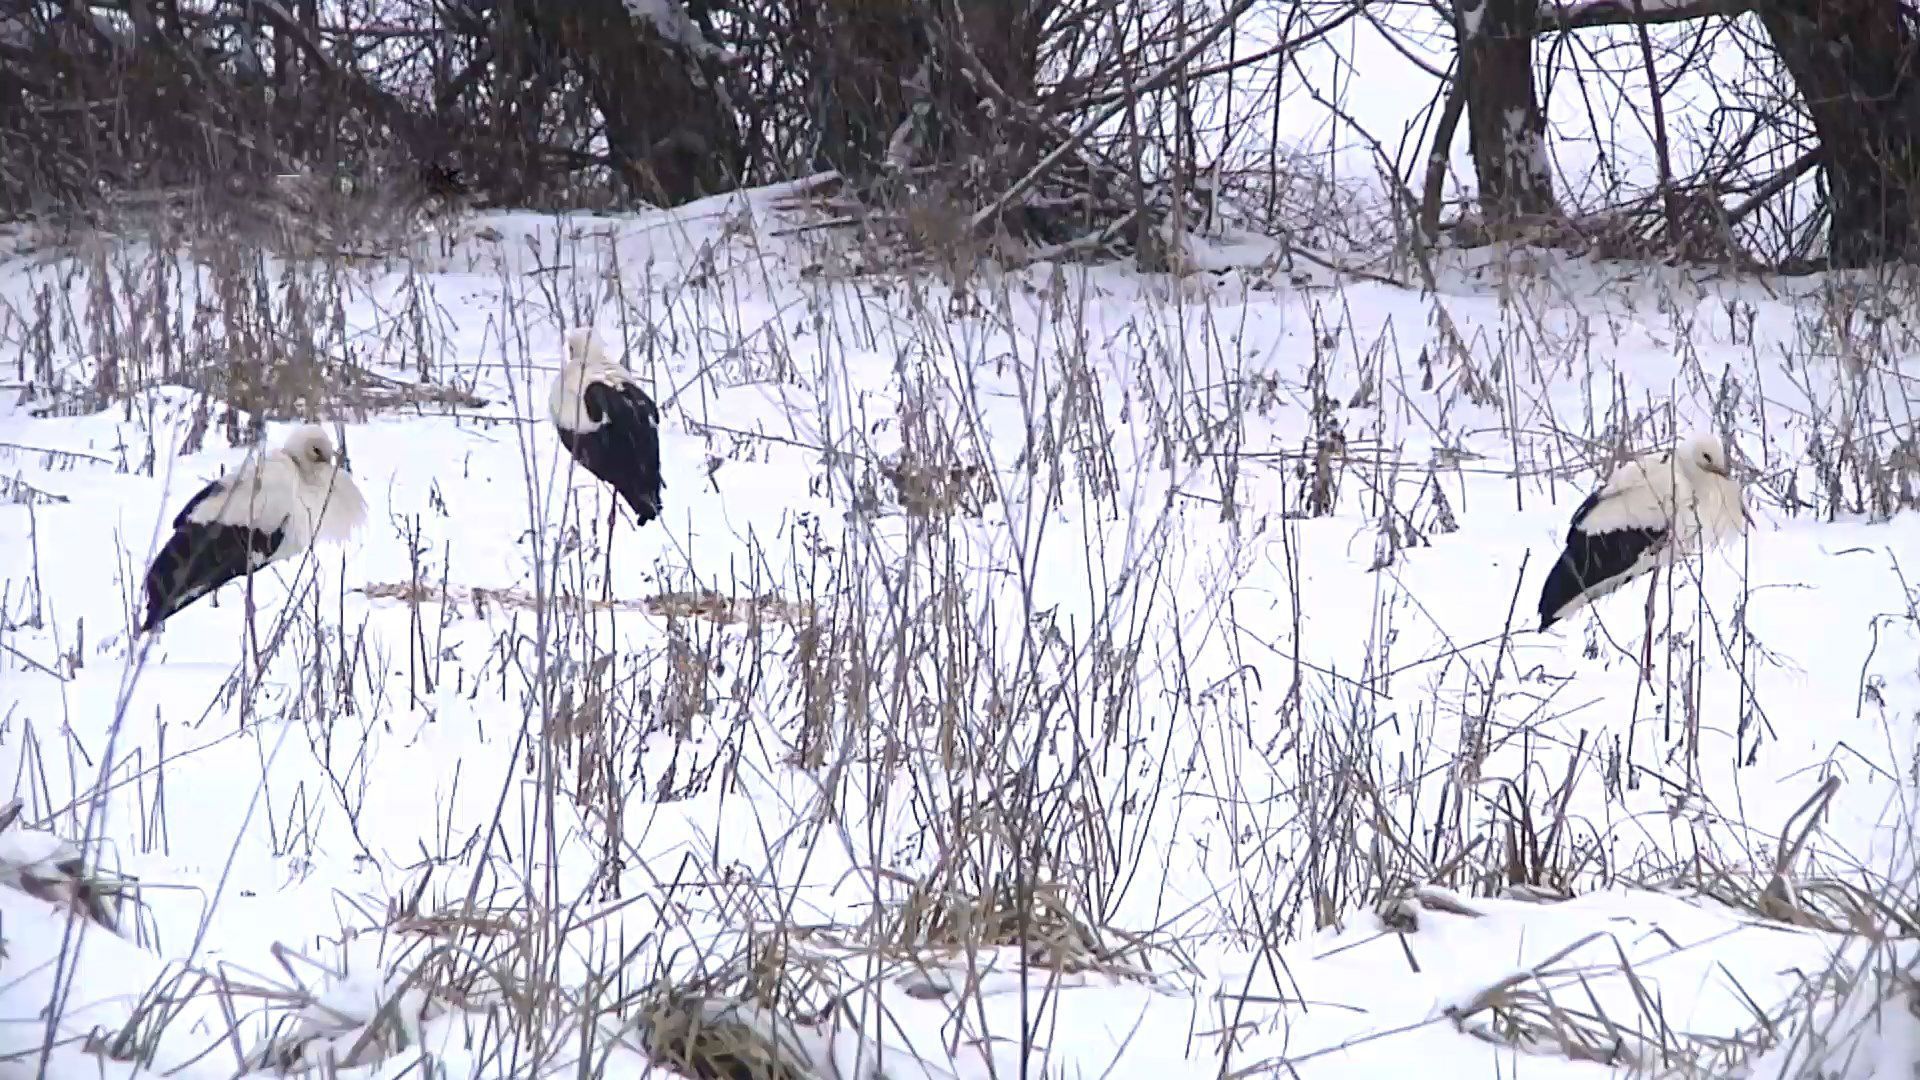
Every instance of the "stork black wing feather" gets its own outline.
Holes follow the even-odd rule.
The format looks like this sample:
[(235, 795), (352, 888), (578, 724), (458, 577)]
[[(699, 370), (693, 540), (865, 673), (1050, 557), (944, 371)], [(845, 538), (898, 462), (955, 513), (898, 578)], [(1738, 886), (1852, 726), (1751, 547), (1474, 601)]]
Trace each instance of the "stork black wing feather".
[(1576, 514), (1576, 527), (1570, 528), (1565, 548), (1548, 575), (1539, 600), (1540, 628), (1544, 630), (1555, 622), (1566, 607), (1583, 596), (1590, 601), (1617, 588), (1628, 580), (1625, 576), (1642, 556), (1665, 541), (1668, 535), (1667, 528), (1623, 528), (1597, 532), (1583, 532), (1577, 524), (1582, 514)]
[(1572, 544), (1580, 531), (1580, 526), (1587, 517), (1599, 505), (1603, 491), (1596, 489), (1582, 503), (1575, 511), (1571, 518), (1567, 533), (1567, 543)]
[(640, 526), (656, 518), (663, 503), (657, 407), (644, 391), (634, 385), (617, 386), (596, 382), (586, 386), (582, 399), (589, 417), (602, 423), (595, 431), (574, 437), (569, 446), (579, 460), (594, 474), (615, 487), (632, 508)]
[[(184, 510), (179, 524), (155, 558), (144, 580), (148, 608), (139, 632), (148, 632), (182, 609), (267, 561), (286, 539), (285, 527), (269, 531), (246, 526), (186, 521)], [(195, 498), (195, 503), (216, 489), (212, 485)]]
[(173, 520), (172, 527), (177, 530), (192, 525), (191, 516), (196, 509), (209, 500), (226, 492), (227, 488), (225, 481), (217, 478), (203, 487), (187, 502)]

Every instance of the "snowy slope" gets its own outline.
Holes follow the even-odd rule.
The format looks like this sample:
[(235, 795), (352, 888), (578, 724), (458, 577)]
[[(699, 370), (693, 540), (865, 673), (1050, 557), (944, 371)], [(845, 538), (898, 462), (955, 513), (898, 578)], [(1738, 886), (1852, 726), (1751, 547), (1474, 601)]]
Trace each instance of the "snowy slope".
[[(102, 859), (148, 884), (139, 939), (79, 968), (100, 1008), (129, 1010), (160, 969), (249, 973), (233, 1005), (163, 1029), (160, 1056), (223, 1072), (312, 992), (363, 1022), (388, 997), (414, 1018), (376, 1070), (398, 1076), (425, 1051), (452, 1076), (574, 1069), (585, 1016), (609, 1074), (644, 1070), (636, 1004), (663, 985), (769, 993), (791, 1015), (835, 1007), (795, 1038), (847, 1060), (905, 1047), (938, 1076), (1015, 1068), (1027, 1044), (1053, 1075), (1399, 1075), (1410, 1061), (1448, 1062), (1451, 1075), (1592, 1075), (1682, 1065), (1721, 1075), (1813, 974), (1867, 955), (1843, 903), (1807, 896), (1798, 928), (1757, 913), (1785, 836), (1791, 881), (1841, 880), (1889, 898), (1913, 878), (1920, 516), (1885, 512), (1913, 493), (1912, 306), (1897, 286), (1823, 279), (1756, 281), (1518, 251), (1451, 256), (1435, 291), (1332, 274), (1246, 236), (1195, 241), (1187, 277), (1052, 264), (911, 266), (877, 246), (828, 231), (773, 189), (634, 218), (494, 215), (377, 265), (263, 267), (273, 324), (203, 262), (125, 242), (114, 266), (52, 251), (0, 265), (2, 380), (34, 383), (0, 420), (0, 758), (34, 826), (101, 841)], [(458, 387), (471, 398), (399, 403), (317, 377), (371, 511), (359, 540), (255, 579), (200, 602), (149, 643), (129, 641), (140, 573), (180, 501), (242, 455), (199, 387), (260, 326), (385, 379)], [(1531, 607), (1568, 515), (1609, 463), (1694, 424), (1722, 427), (1749, 486), (1750, 536), (1673, 576), (1656, 597), (1650, 672), (1640, 674), (1648, 591), (1635, 586), (1543, 635)], [(566, 326), (589, 321), (655, 389), (665, 423), (663, 524), (607, 528), (610, 494), (567, 463), (542, 408)], [(52, 967), (31, 899), (6, 899), (0, 979), (10, 1020), (38, 1013)], [(74, 387), (115, 368), (133, 392), (77, 415), (47, 388), (43, 361)], [(1604, 1051), (1572, 1056), (1558, 1007), (1612, 1034)], [(45, 1022), (0, 1027), (5, 1054), (42, 1044)], [(273, 367), (297, 385), (310, 354), (285, 348)], [(349, 1037), (337, 1060), (380, 1057)]]

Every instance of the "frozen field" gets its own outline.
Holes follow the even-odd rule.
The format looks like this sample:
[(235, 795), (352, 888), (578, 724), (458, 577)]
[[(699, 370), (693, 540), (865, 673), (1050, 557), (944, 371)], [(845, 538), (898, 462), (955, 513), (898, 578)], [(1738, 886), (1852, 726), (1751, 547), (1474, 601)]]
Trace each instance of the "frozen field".
[[(822, 1076), (1046, 1077), (1796, 1075), (1824, 1052), (1909, 1069), (1915, 1024), (1866, 1024), (1913, 928), (1920, 617), (1920, 435), (1914, 421), (1920, 306), (1909, 283), (1814, 277), (1767, 281), (1502, 248), (1441, 257), (1431, 289), (1409, 268), (1343, 275), (1247, 237), (1191, 239), (1185, 274), (904, 256), (830, 228), (790, 190), (763, 190), (642, 217), (486, 215), (392, 259), (293, 264), (123, 243), (54, 248), (16, 237), (0, 275), (0, 764), (24, 811), (1, 840), (21, 863), (63, 837), (141, 885), (118, 940), (20, 892), (0, 889), (0, 1076), (230, 1075), (267, 1060), (368, 1076), (649, 1075), (701, 1011), (738, 1052), (757, 1027)], [(372, 519), (354, 540), (238, 584), (133, 640), (140, 576), (182, 501), (244, 456), (256, 414), (275, 444), (295, 419), (337, 421)], [(1607, 467), (1695, 426), (1726, 434), (1754, 521), (1746, 538), (1538, 634), (1533, 606), (1570, 514)], [(664, 517), (638, 531), (559, 446), (544, 411), (565, 328), (587, 323), (653, 387), (664, 420)]]

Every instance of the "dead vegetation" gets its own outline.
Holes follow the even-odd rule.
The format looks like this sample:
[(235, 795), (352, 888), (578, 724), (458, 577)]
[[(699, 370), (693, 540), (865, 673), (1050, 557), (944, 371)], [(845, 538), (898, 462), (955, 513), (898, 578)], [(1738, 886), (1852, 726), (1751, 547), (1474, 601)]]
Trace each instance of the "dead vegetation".
[(882, 464), (881, 473), (890, 484), (899, 505), (909, 515), (922, 518), (936, 518), (959, 514), (978, 519), (994, 497), (991, 481), (979, 465), (940, 466), (911, 461), (891, 461)]
[(137, 880), (91, 864), (81, 849), (47, 831), (27, 829), (23, 823), (24, 801), (17, 797), (0, 806), (0, 887), (12, 887), (75, 917), (95, 924), (110, 933), (132, 935), (134, 930), (127, 917), (131, 906), (137, 904)]
[[(550, 602), (602, 612), (644, 612), (664, 618), (696, 619), (723, 626), (781, 623), (793, 626), (807, 626), (813, 618), (811, 606), (793, 603), (775, 595), (735, 597), (708, 590), (693, 592), (667, 592), (632, 601), (556, 594)], [(515, 588), (490, 589), (449, 584), (415, 583), (377, 583), (355, 587), (353, 591), (377, 600), (398, 600), (409, 604), (430, 603), (469, 608), (475, 618), (485, 620), (493, 609), (531, 611), (539, 607), (541, 601), (526, 590)]]
[[(150, 426), (254, 422), (222, 394), (241, 393), (267, 413), (375, 409), (451, 417), (524, 441), (528, 569), (520, 584), (491, 590), (449, 580), (459, 525), (437, 488), (393, 526), (416, 560), (411, 580), (341, 588), (409, 611), (404, 628), (316, 591), (287, 606), (276, 680), (248, 670), (216, 707), (304, 733), (325, 776), (276, 805), (315, 859), (382, 826), (365, 813), (368, 759), (423, 715), (452, 730), (464, 701), (500, 702), (525, 722), (477, 744), (514, 763), (490, 820), (425, 854), (438, 877), (355, 933), (417, 942), (383, 959), (401, 991), (346, 1013), (316, 991), (222, 986), (239, 1018), (256, 999), (284, 1004), (259, 1059), (292, 1069), (385, 1061), (419, 1047), (423, 1023), (458, 1019), (493, 1063), (521, 1074), (579, 1068), (575, 1047), (635, 1046), (702, 1076), (779, 1075), (850, 1015), (884, 1030), (872, 961), (913, 998), (946, 1002), (979, 1045), (1032, 1037), (973, 1017), (994, 987), (1155, 981), (1202, 941), (1235, 943), (1279, 967), (1290, 944), (1371, 909), (1404, 935), (1437, 918), (1479, 918), (1484, 897), (1552, 900), (1619, 883), (1683, 886), (1780, 924), (1893, 938), (1913, 934), (1911, 915), (1788, 835), (1786, 866), (1756, 872), (1704, 811), (1700, 847), (1678, 869), (1620, 842), (1572, 807), (1625, 807), (1638, 786), (1697, 800), (1714, 718), (1737, 731), (1741, 763), (1773, 749), (1761, 702), (1700, 703), (1708, 667), (1750, 686), (1774, 653), (1726, 611), (1723, 634), (1647, 626), (1670, 677), (1660, 713), (1636, 698), (1605, 723), (1627, 740), (1555, 733), (1573, 712), (1499, 636), (1410, 657), (1394, 646), (1428, 630), (1414, 602), (1381, 605), (1346, 671), (1323, 670), (1301, 645), (1312, 609), (1302, 562), (1316, 528), (1355, 526), (1387, 595), (1415, 550), (1474, 516), (1462, 477), (1493, 473), (1528, 507), (1671, 433), (1675, 417), (1624, 389), (1544, 431), (1526, 399), (1557, 380), (1616, 386), (1589, 334), (1557, 331), (1547, 308), (1564, 284), (1518, 276), (1498, 309), (1436, 330), (1357, 318), (1345, 284), (1315, 294), (1312, 358), (1277, 373), (1203, 325), (1239, 319), (1245, 295), (1154, 293), (1111, 345), (1098, 345), (1074, 290), (983, 275), (966, 301), (923, 282), (811, 280), (791, 298), (800, 331), (745, 324), (739, 277), (771, 274), (767, 252), (696, 282), (623, 294), (611, 313), (657, 335), (666, 385), (706, 380), (667, 408), (676, 430), (703, 432), (709, 467), (804, 455), (846, 506), (886, 485), (908, 520), (839, 530), (810, 509), (743, 543), (722, 570), (706, 552), (671, 550), (646, 596), (614, 597), (609, 535), (590, 510), (547, 510), (551, 447), (477, 403), (538, 415), (539, 403), (488, 392), (454, 347), (425, 275), (402, 274), (370, 327), (284, 311), (334, 312), (369, 295), (351, 276), (223, 274), (206, 326), (180, 343), (184, 306), (133, 310), (157, 263), (131, 275), (104, 257), (76, 272), (111, 302), (63, 317), (51, 283), (4, 327), (28, 345), (22, 363), (49, 370), (118, 327), (112, 372), (76, 371), (58, 410), (127, 409), (154, 385), (198, 388)], [(1744, 462), (1759, 506), (1805, 519), (1912, 509), (1905, 432), (1873, 403), (1898, 400), (1898, 358), (1909, 340), (1865, 293), (1838, 295), (1792, 347), (1803, 370), (1817, 354), (1843, 371), (1837, 392), (1807, 380), (1802, 401), (1766, 400), (1770, 420), (1816, 436), (1829, 457)], [(1661, 1030), (1651, 1003), (1631, 1014), (1592, 1003), (1572, 962), (1540, 964), (1461, 1003), (1448, 1018), (1476, 1039), (1652, 1071), (1758, 1049), (1774, 1032), (1759, 1028), (1738, 1048), (1709, 1048)], [(515, 323), (500, 366), (544, 386), (534, 338), (590, 309), (621, 266), (577, 234), (507, 287)], [(1164, 921), (1120, 917), (1137, 882), (1170, 873), (1166, 816), (1175, 797), (1220, 808), (1221, 820), (1181, 819), (1226, 867), (1212, 896)], [(818, 409), (798, 433), (707, 434), (701, 396), (766, 382)], [(879, 423), (827, 389), (846, 370), (833, 335), (908, 357), (895, 404)], [(743, 799), (752, 841), (649, 849), (648, 823), (705, 797)], [(1753, 371), (1706, 371), (1678, 346), (1681, 384), (1737, 421), (1759, 406), (1759, 368), (1779, 343), (1750, 339)], [(853, 867), (865, 921), (820, 917), (782, 873), (829, 854)], [(1283, 566), (1293, 634), (1269, 638), (1242, 621), (1234, 583), (1262, 558)], [(1001, 364), (1018, 371), (1019, 456), (992, 445), (967, 381)], [(1189, 588), (1175, 569), (1195, 554), (1178, 524), (1190, 507), (1233, 528), (1214, 576)], [(372, 399), (327, 357), (350, 345), (359, 365), (462, 390), (410, 400)], [(1152, 459), (1179, 464), (1177, 490), (1148, 491), (1120, 452), (1134, 435)], [(1016, 297), (1039, 308), (1047, 335), (983, 331)], [(624, 910), (641, 911), (663, 937), (613, 942), (590, 934)], [(1435, 434), (1443, 450), (1410, 455), (1374, 427), (1383, 416)], [(151, 453), (129, 446), (118, 460), (63, 459), (63, 468), (155, 471)], [(1500, 403), (1498, 434), (1515, 459), (1493, 461), (1468, 446)], [(216, 369), (230, 336), (278, 367)], [(1070, 519), (1076, 578), (1039, 550)], [(1289, 410), (1303, 423), (1285, 443), (1263, 443), (1260, 422)], [(1126, 525), (1125, 561), (1102, 549), (1089, 522)], [(37, 643), (8, 596), (0, 645)], [(84, 807), (39, 791), (39, 813), (83, 823)], [(164, 819), (164, 791), (141, 789), (138, 821)], [(163, 767), (107, 763), (109, 788)], [(573, 859), (564, 887), (544, 861), (547, 842)], [(668, 624), (635, 645), (633, 613)], [(1226, 667), (1183, 650), (1222, 641)], [(1220, 1042), (1222, 1069), (1249, 1067), (1229, 1040)], [(71, 629), (50, 602), (34, 617)], [(1392, 694), (1430, 705), (1396, 713)], [(528, 893), (495, 899), (500, 879)]]

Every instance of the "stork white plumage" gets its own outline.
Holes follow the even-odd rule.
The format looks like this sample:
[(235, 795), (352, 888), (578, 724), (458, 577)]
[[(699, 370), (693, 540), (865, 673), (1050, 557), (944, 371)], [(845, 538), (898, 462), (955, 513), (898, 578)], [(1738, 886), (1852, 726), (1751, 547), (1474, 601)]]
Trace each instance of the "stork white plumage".
[(334, 443), (322, 427), (306, 425), (293, 430), (282, 447), (253, 460), (202, 488), (173, 519), (173, 532), (154, 559), (145, 577), (147, 611), (138, 633), (152, 631), (177, 612), (225, 584), (268, 565), (304, 553), (315, 540), (341, 541), (365, 521), (366, 503), (349, 473), (339, 467)]
[(1682, 439), (1671, 449), (1642, 455), (1618, 467), (1577, 509), (1568, 530), (1565, 547), (1546, 580), (1539, 600), (1540, 629), (1544, 630), (1577, 609), (1705, 545), (1716, 543), (1742, 530), (1746, 520), (1741, 486), (1730, 475), (1724, 445), (1718, 436), (1705, 432)]
[(637, 527), (656, 519), (663, 504), (657, 407), (630, 371), (608, 356), (590, 328), (581, 326), (566, 333), (568, 359), (550, 390), (549, 413), (560, 440), (576, 461), (598, 479), (612, 486), (633, 510)]

